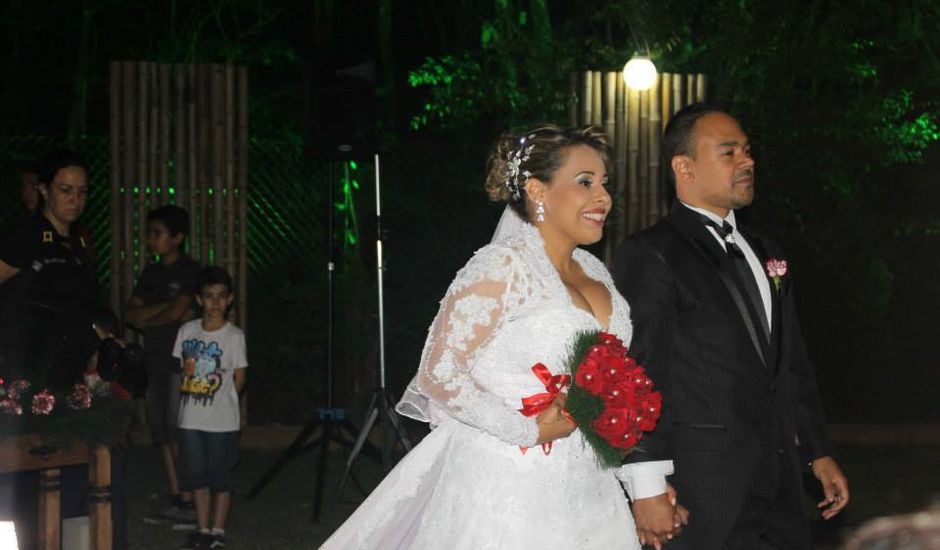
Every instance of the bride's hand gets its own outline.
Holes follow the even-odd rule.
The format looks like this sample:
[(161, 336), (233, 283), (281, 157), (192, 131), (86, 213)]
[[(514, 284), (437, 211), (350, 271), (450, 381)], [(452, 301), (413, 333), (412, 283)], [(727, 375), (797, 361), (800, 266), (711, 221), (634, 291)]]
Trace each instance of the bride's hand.
[(539, 434), (538, 443), (545, 443), (566, 437), (576, 428), (576, 424), (563, 414), (563, 411), (567, 396), (565, 393), (559, 393), (551, 405), (540, 413), (537, 418), (537, 422), (539, 429)]

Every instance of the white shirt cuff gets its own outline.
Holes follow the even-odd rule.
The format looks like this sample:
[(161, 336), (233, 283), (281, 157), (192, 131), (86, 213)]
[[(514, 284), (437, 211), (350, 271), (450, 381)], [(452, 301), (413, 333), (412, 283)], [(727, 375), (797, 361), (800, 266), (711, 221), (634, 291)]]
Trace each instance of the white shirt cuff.
[(653, 497), (665, 493), (667, 486), (665, 477), (674, 473), (673, 461), (669, 460), (661, 460), (627, 464), (622, 466), (615, 472), (615, 476), (621, 481), (631, 500)]

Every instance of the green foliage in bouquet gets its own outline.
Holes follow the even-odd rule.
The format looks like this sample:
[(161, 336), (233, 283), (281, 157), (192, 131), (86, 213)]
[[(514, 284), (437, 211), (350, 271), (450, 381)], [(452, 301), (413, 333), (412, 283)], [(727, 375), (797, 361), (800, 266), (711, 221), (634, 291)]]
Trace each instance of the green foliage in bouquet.
[[(589, 393), (573, 383), (569, 390), (565, 408), (579, 426), (590, 426), (593, 420), (598, 417), (605, 407), (604, 400), (600, 397)], [(583, 436), (588, 443), (595, 451), (598, 462), (602, 467), (611, 468), (620, 467), (622, 460), (621, 451), (613, 447), (592, 429), (580, 429)], [(599, 331), (582, 331), (576, 334), (572, 347), (566, 360), (566, 365), (573, 381), (576, 377), (581, 358), (585, 356), (589, 348), (597, 343)]]

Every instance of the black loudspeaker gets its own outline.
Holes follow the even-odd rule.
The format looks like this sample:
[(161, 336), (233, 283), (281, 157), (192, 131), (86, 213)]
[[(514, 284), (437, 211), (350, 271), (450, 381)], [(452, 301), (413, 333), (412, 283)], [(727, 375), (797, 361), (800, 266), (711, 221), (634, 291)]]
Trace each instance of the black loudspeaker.
[(308, 155), (321, 160), (343, 160), (368, 158), (377, 151), (376, 122), (377, 109), (375, 89), (375, 63), (368, 62), (327, 73), (319, 72), (319, 81), (313, 83), (311, 102), (311, 115), (305, 134), (305, 149)]

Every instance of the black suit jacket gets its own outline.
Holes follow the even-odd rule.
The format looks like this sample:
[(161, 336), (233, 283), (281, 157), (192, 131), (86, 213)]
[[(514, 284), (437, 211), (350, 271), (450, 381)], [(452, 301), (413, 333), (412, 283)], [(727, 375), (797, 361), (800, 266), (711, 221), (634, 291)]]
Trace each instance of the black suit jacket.
[[(655, 431), (642, 440), (641, 450), (628, 456), (630, 462), (673, 459), (676, 472), (672, 480), (691, 513), (690, 526), (670, 545), (702, 550), (721, 547), (749, 494), (773, 498), (780, 483), (788, 483), (800, 494), (799, 461), (806, 462), (830, 454), (824, 419), (813, 370), (804, 347), (788, 275), (783, 277), (779, 289), (770, 281), (774, 301), (770, 341), (748, 311), (749, 303), (734, 282), (733, 270), (722, 247), (708, 230), (699, 214), (676, 202), (669, 216), (654, 226), (625, 240), (618, 250), (611, 270), (617, 287), (630, 303), (634, 331), (630, 351), (647, 370), (663, 397), (663, 413)], [(770, 242), (739, 224), (738, 229), (764, 264), (769, 258), (784, 259), (782, 252)], [(778, 476), (781, 461), (787, 461), (789, 475)]]

